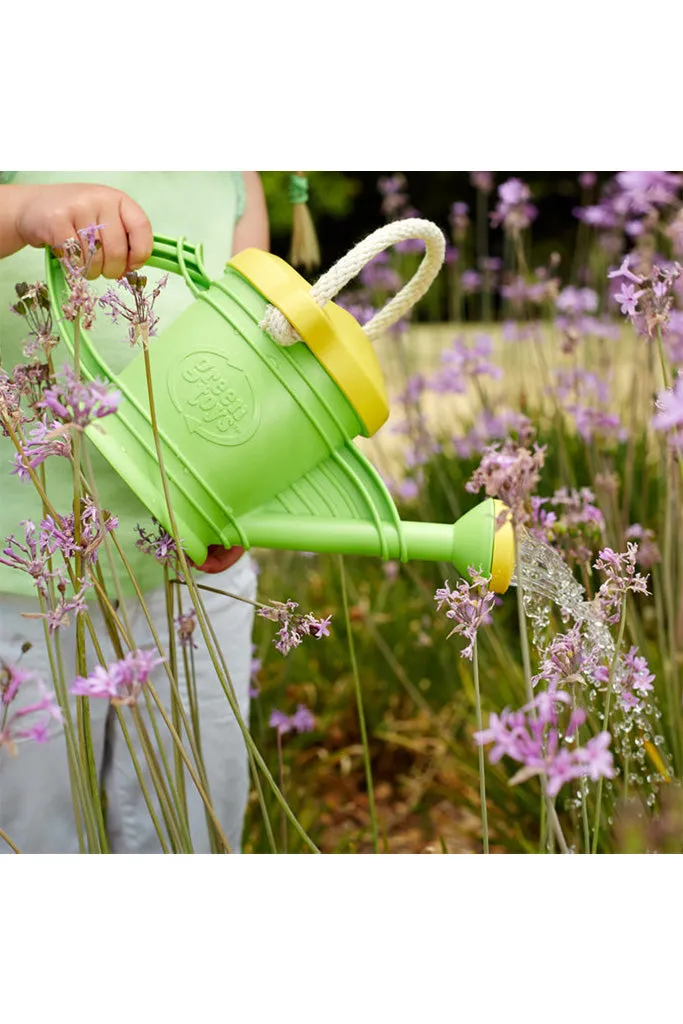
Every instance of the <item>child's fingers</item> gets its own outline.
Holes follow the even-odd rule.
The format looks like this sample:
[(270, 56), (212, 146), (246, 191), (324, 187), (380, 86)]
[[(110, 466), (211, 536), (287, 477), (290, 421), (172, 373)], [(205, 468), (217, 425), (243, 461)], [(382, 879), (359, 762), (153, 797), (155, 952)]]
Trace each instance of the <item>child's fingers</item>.
[(31, 239), (30, 244), (45, 244), (51, 248), (61, 250), (67, 240), (76, 237), (77, 233), (77, 229), (72, 217), (65, 215), (57, 214), (50, 222), (46, 233), (44, 239), (39, 237), (34, 243)]
[(122, 223), (128, 237), (128, 261), (125, 270), (129, 271), (139, 269), (150, 257), (153, 246), (153, 234), (151, 224), (142, 209), (128, 197), (124, 195), (120, 205), (120, 215)]
[(100, 253), (96, 254), (100, 256), (101, 274), (106, 278), (117, 280), (121, 278), (126, 271), (129, 257), (129, 243), (126, 231), (117, 208), (109, 210), (103, 210), (99, 217), (102, 227), (99, 233), (102, 245)]

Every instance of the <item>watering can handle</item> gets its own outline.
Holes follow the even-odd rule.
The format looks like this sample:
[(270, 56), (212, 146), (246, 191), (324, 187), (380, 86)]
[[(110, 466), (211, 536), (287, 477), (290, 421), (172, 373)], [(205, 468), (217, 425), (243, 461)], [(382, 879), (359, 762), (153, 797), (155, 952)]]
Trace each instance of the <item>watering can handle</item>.
[[(322, 308), (337, 295), (376, 255), (398, 242), (417, 239), (425, 242), (425, 255), (415, 275), (382, 310), (377, 313), (362, 329), (372, 341), (401, 318), (426, 292), (442, 267), (445, 256), (445, 238), (438, 226), (428, 220), (408, 218), (387, 225), (374, 231), (342, 258), (312, 286), (311, 295)], [(261, 325), (279, 345), (288, 346), (301, 340), (281, 312), (271, 305)]]

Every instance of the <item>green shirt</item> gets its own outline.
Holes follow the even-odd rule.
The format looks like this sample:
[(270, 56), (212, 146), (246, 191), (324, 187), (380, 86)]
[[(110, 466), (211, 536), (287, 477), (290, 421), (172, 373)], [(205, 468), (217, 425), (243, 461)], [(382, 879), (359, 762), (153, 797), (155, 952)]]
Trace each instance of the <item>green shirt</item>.
[[(3, 178), (15, 184), (44, 184), (78, 182), (101, 184), (120, 189), (134, 199), (146, 213), (156, 233), (172, 237), (185, 236), (190, 243), (202, 243), (206, 270), (210, 277), (218, 277), (232, 252), (234, 226), (244, 210), (244, 184), (241, 172), (16, 172)], [(90, 452), (101, 505), (119, 517), (117, 536), (133, 566), (137, 580), (145, 590), (160, 583), (160, 570), (154, 559), (137, 551), (135, 525), (150, 525), (150, 513), (91, 445)], [(17, 363), (26, 361), (20, 346), (29, 333), (26, 322), (8, 309), (16, 299), (14, 283), (44, 281), (44, 251), (27, 247), (0, 262), (0, 362), (8, 374)], [(11, 440), (0, 436), (0, 548), (5, 546), (5, 538), (12, 533), (23, 541), (24, 531), (19, 522), (29, 519), (37, 524), (42, 517), (42, 506), (32, 482), (22, 482), (11, 473), (14, 450)], [(101, 312), (89, 334), (115, 373), (121, 371), (133, 354), (127, 339), (127, 323), (115, 325)], [(71, 466), (65, 458), (53, 457), (45, 462), (48, 496), (58, 512), (70, 512), (73, 492)], [(193, 300), (183, 280), (173, 273), (154, 306), (158, 317), (157, 334)], [(33, 582), (27, 574), (0, 564), (0, 593), (35, 594)], [(151, 268), (146, 273), (151, 287), (163, 274)], [(98, 293), (112, 285), (101, 278), (92, 284)], [(55, 363), (68, 357), (61, 344), (54, 351)], [(100, 564), (108, 582), (108, 562), (101, 548)], [(122, 571), (119, 576), (125, 585), (126, 577)]]

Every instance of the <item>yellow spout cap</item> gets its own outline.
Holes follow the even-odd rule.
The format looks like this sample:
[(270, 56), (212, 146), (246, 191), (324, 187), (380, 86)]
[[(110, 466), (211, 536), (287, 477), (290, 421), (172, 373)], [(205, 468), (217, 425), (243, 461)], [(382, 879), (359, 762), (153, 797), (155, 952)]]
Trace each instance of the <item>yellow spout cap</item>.
[[(502, 501), (495, 499), (493, 503), (495, 520), (494, 525), (493, 550), (491, 573), (490, 589), (499, 594), (505, 593), (510, 585), (515, 566), (515, 555), (514, 532), (509, 509)], [(497, 521), (503, 512), (507, 512), (506, 518), (502, 525), (497, 525)]]
[(247, 249), (234, 256), (227, 264), (245, 278), (275, 307), (283, 314), (351, 403), (365, 429), (366, 436), (372, 436), (389, 417), (389, 407), (384, 378), (372, 343), (353, 316), (332, 301), (321, 308), (311, 295), (311, 288), (307, 281), (283, 260), (273, 254), (256, 249)]

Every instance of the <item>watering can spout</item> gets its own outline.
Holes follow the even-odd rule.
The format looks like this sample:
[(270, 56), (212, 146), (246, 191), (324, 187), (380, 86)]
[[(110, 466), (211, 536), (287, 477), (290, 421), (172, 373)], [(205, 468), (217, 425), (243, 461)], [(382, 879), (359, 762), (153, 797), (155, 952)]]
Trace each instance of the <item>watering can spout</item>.
[[(511, 522), (496, 523), (504, 508), (503, 503), (489, 499), (473, 509), (453, 524), (444, 524), (404, 521), (375, 523), (369, 520), (327, 518), (273, 513), (250, 514), (242, 520), (241, 526), (250, 546), (276, 549), (373, 556), (392, 559), (441, 561), (452, 564), (461, 576), (467, 577), (471, 567), (490, 578), (490, 589), (501, 594), (508, 589), (514, 567), (514, 548)], [(234, 529), (227, 528), (220, 540), (226, 547), (238, 542)]]

